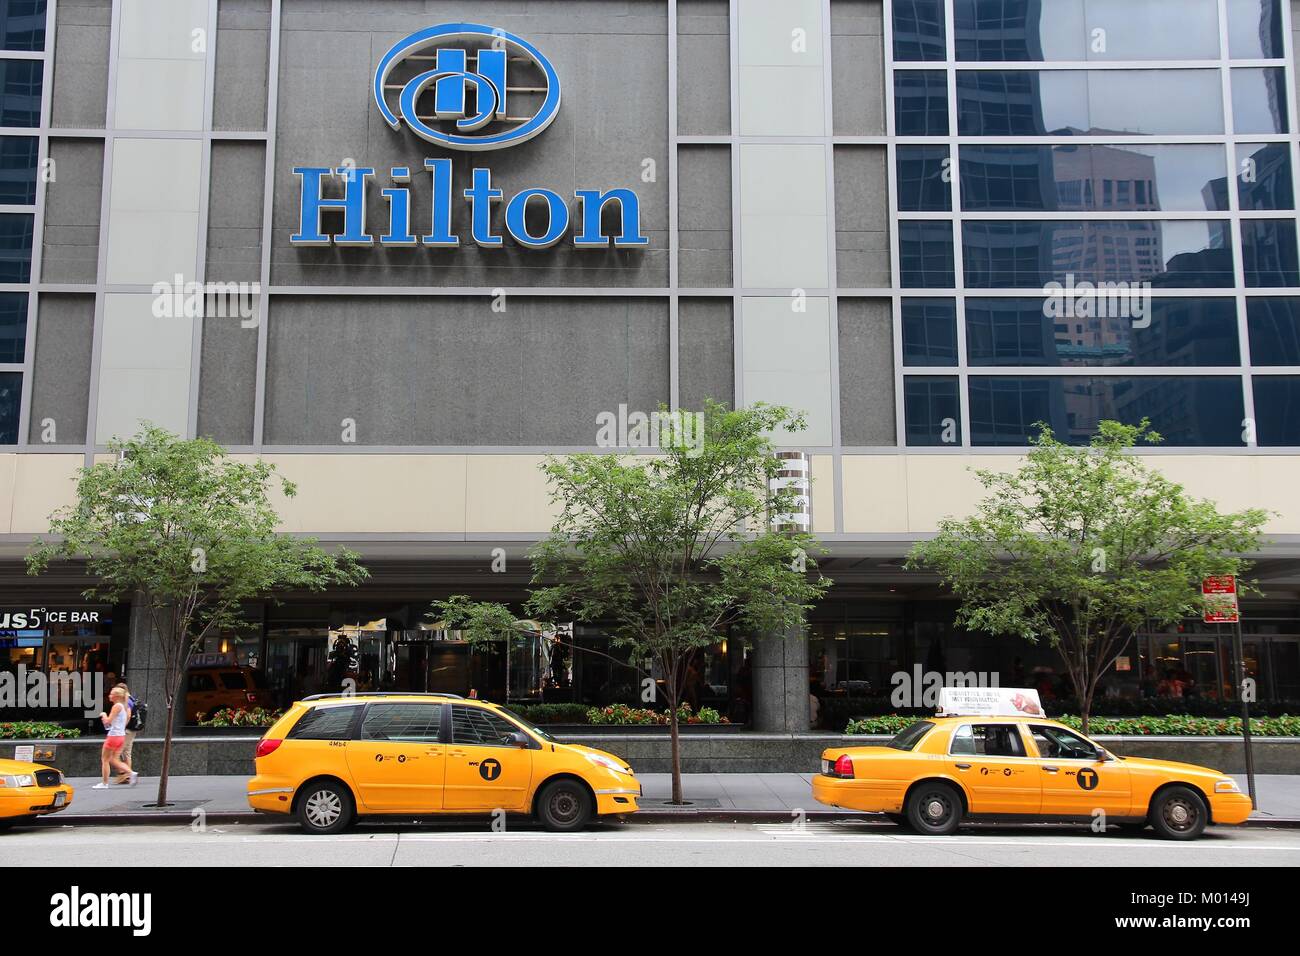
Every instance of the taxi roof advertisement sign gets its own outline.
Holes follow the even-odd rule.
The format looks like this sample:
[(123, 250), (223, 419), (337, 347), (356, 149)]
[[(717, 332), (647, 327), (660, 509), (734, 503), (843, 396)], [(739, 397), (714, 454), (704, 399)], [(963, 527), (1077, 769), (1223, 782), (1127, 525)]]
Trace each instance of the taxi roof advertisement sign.
[(1204, 623), (1238, 623), (1240, 619), (1238, 601), (1237, 583), (1234, 575), (1219, 575), (1207, 577), (1202, 580), (1201, 591), (1204, 602), (1203, 619)]
[(938, 712), (939, 716), (1045, 716), (1037, 690), (1027, 688), (974, 687), (944, 687), (939, 690)]

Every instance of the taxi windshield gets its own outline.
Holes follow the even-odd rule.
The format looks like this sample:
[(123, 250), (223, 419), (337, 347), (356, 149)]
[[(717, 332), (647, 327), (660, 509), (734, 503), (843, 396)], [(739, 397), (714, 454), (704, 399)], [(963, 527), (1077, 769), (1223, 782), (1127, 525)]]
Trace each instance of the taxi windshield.
[(531, 732), (540, 738), (549, 742), (556, 742), (553, 737), (521, 716), (505, 707), (497, 705), (497, 710), (515, 722), (525, 727)]
[(935, 726), (933, 722), (923, 720), (912, 724), (892, 738), (886, 745), (891, 748), (906, 751), (912, 751), (926, 733)]

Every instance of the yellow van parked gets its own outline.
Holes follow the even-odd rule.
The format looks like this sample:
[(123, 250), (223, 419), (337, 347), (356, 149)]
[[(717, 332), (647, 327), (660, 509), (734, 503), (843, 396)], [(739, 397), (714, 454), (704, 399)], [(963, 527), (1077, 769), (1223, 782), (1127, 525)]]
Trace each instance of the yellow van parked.
[(491, 813), (495, 811), (534, 815), (549, 831), (579, 831), (595, 816), (636, 812), (642, 789), (630, 767), (618, 757), (591, 748), (560, 743), (500, 705), (444, 694), (374, 694), (316, 695), (294, 704), (260, 741), (256, 753), (256, 776), (248, 781), (248, 801), (255, 811), (295, 815), (305, 831), (321, 834), (337, 833), (364, 816)]

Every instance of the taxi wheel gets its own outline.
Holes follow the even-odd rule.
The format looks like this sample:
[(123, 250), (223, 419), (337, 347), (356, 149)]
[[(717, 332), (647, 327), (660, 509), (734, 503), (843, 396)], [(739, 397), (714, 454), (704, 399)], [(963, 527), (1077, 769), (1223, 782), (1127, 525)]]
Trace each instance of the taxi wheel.
[(922, 783), (913, 790), (907, 805), (907, 820), (911, 827), (921, 833), (935, 835), (947, 835), (956, 831), (961, 821), (963, 809), (960, 795), (952, 786), (942, 782)]
[(1183, 786), (1174, 786), (1159, 792), (1151, 804), (1149, 821), (1155, 832), (1166, 839), (1181, 840), (1193, 840), (1202, 834), (1208, 821), (1208, 812), (1203, 800), (1195, 791)]
[(583, 829), (592, 816), (591, 798), (584, 786), (577, 781), (562, 779), (546, 785), (537, 796), (537, 816), (546, 829), (553, 832), (571, 832)]
[(301, 827), (309, 833), (326, 835), (341, 832), (351, 824), (354, 813), (351, 796), (341, 784), (331, 781), (322, 781), (308, 786), (299, 797), (297, 808), (297, 816)]

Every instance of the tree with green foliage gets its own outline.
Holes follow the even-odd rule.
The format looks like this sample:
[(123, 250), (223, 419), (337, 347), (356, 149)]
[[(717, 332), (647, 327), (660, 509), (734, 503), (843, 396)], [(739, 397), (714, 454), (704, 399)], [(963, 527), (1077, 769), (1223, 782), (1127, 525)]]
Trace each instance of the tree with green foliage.
[(240, 603), (287, 589), (321, 590), (330, 585), (356, 585), (368, 575), (349, 550), (329, 555), (312, 540), (277, 534), (279, 520), (270, 498), (274, 480), (287, 498), (297, 493), (294, 484), (276, 475), (274, 467), (260, 459), (244, 463), (230, 459), (222, 447), (207, 439), (185, 440), (148, 424), (133, 439), (109, 443), (116, 458), (79, 469), (76, 502), (53, 512), (47, 537), (38, 539), (27, 560), (29, 574), (39, 574), (55, 560), (84, 560), (94, 583), (83, 593), (87, 599), (114, 602), (132, 600), (132, 614), (149, 614), (162, 672), (166, 714), (158, 805), (166, 803), (175, 709), (191, 654), (207, 636), (248, 628)]
[(1139, 442), (1154, 444), (1161, 440), (1144, 419), (1137, 427), (1104, 420), (1086, 448), (1064, 444), (1043, 423), (1023, 464), (1015, 471), (974, 470), (979, 483), (988, 493), (969, 518), (942, 520), (936, 537), (916, 544), (906, 567), (933, 569), (960, 600), (957, 623), (971, 630), (1047, 642), (1059, 653), (1080, 703), (1084, 732), (1098, 684), (1142, 626), (1165, 627), (1201, 613), (1200, 581), (1207, 575), (1244, 574), (1252, 564), (1243, 556), (1258, 549), (1268, 512), (1256, 508), (1222, 515), (1213, 502), (1190, 498), (1181, 486), (1150, 467), (1133, 450)]
[[(541, 622), (575, 621), (608, 627), (613, 647), (627, 647), (634, 662), (651, 661), (660, 676), (670, 715), (673, 803), (682, 803), (678, 712), (690, 660), (700, 649), (713, 645), (735, 627), (734, 641), (743, 646), (751, 634), (787, 633), (802, 628), (805, 614), (831, 583), (817, 572), (812, 556), (819, 548), (811, 535), (778, 527), (780, 517), (796, 511), (797, 491), (774, 482), (783, 466), (768, 436), (778, 429), (797, 431), (806, 428), (804, 418), (783, 407), (758, 404), (738, 411), (710, 401), (702, 412), (702, 436), (665, 411), (660, 419), (657, 455), (581, 454), (549, 459), (543, 464), (557, 518), (548, 537), (532, 549), (533, 587), (525, 612)], [(435, 614), (474, 640), (502, 640), (517, 632), (509, 609), (456, 596), (434, 604)]]

